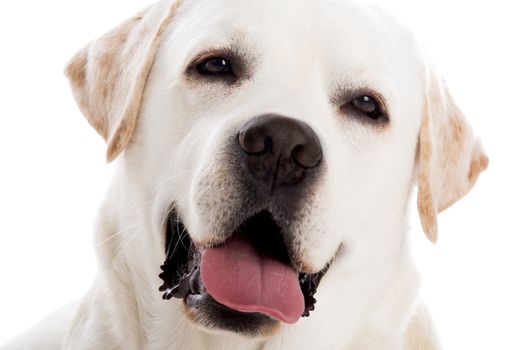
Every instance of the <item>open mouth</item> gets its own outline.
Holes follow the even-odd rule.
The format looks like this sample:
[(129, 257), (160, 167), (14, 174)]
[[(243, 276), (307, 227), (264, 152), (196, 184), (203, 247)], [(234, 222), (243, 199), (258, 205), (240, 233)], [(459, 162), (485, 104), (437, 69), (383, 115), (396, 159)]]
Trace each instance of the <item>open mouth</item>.
[(184, 225), (174, 210), (168, 220), (166, 235), (166, 257), (160, 276), (164, 282), (159, 289), (164, 292), (163, 298), (168, 300), (174, 297), (182, 299), (189, 308), (205, 308), (209, 315), (210, 311), (220, 314), (222, 327), (230, 321), (255, 322), (278, 320), (288, 323), (296, 323), (301, 316), (306, 317), (314, 310), (316, 300), (314, 296), (320, 282), (328, 267), (317, 273), (309, 274), (297, 270), (293, 266), (282, 230), (269, 211), (264, 210), (252, 216), (239, 226), (229, 238), (219, 246), (207, 248), (197, 247), (192, 241)]

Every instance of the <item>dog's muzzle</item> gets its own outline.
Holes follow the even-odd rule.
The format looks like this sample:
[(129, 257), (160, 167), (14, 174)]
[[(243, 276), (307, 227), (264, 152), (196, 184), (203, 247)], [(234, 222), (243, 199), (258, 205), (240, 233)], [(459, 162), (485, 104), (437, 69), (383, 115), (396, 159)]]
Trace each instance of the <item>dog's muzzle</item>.
[(160, 276), (164, 282), (160, 289), (164, 299), (179, 298), (185, 300), (185, 305), (218, 320), (211, 323), (217, 327), (245, 333), (250, 333), (259, 326), (280, 320), (289, 323), (294, 323), (302, 316), (308, 316), (316, 302), (314, 295), (327, 268), (312, 274), (301, 271), (297, 262), (292, 260), (298, 255), (295, 234), (294, 223), (302, 208), (302, 203), (319, 176), (322, 153), (320, 142), (313, 130), (306, 124), (297, 120), (275, 115), (266, 115), (253, 118), (241, 127), (232, 143), (231, 156), (235, 176), (239, 185), (235, 190), (247, 199), (247, 205), (234, 205), (235, 216), (244, 218), (237, 227), (224, 228), (224, 239), (221, 244), (208, 247), (197, 247), (192, 240), (176, 210), (172, 212), (168, 224), (166, 240), (166, 259)]

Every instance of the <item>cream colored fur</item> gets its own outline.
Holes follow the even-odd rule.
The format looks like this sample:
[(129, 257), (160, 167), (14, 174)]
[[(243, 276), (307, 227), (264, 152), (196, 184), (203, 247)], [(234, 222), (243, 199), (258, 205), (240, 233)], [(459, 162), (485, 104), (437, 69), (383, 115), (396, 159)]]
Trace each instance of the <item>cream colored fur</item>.
[[(115, 174), (97, 218), (96, 237), (100, 271), (91, 290), (69, 316), (39, 327), (7, 349), (40, 349), (61, 347), (65, 349), (360, 349), (440, 349), (440, 345), (430, 317), (418, 297), (419, 278), (411, 259), (406, 235), (406, 210), (413, 185), (418, 186), (418, 206), (424, 231), (433, 243), (437, 238), (437, 214), (469, 192), (488, 162), (479, 142), (440, 79), (419, 50), (416, 41), (402, 25), (377, 8), (347, 0), (245, 0), (161, 0), (87, 46), (72, 59), (65, 70), (77, 102), (87, 120), (107, 142), (107, 160), (115, 162)], [(282, 324), (272, 335), (255, 339), (217, 330), (211, 331), (188, 317), (180, 300), (163, 301), (157, 289), (160, 284), (158, 273), (164, 257), (163, 247), (165, 218), (171, 204), (176, 202), (193, 241), (210, 242), (217, 238), (216, 215), (225, 207), (231, 176), (224, 163), (224, 142), (230, 133), (255, 115), (272, 112), (290, 116), (308, 123), (320, 138), (327, 170), (313, 199), (308, 204), (306, 218), (297, 224), (303, 234), (298, 242), (305, 267), (317, 272), (343, 247), (316, 293), (318, 304), (311, 316), (291, 325)], [(253, 72), (249, 81), (232, 87), (188, 77), (188, 66), (194, 57), (206, 52), (236, 45), (243, 49)], [(389, 110), (390, 120), (385, 128), (376, 128), (341, 114), (332, 97), (337, 91), (364, 89), (380, 91)], [(52, 324), (55, 336), (44, 337)]]

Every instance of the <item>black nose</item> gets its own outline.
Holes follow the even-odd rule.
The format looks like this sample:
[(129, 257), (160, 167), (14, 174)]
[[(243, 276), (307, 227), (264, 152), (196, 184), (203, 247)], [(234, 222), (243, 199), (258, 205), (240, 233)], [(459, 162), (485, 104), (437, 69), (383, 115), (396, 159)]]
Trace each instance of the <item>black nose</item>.
[(248, 168), (255, 179), (272, 185), (281, 184), (296, 184), (303, 180), (308, 172), (312, 171), (320, 164), (322, 157), (322, 151), (320, 142), (314, 131), (305, 123), (295, 119), (270, 114), (256, 117), (247, 122), (240, 130), (238, 136), (239, 143), (247, 158)]

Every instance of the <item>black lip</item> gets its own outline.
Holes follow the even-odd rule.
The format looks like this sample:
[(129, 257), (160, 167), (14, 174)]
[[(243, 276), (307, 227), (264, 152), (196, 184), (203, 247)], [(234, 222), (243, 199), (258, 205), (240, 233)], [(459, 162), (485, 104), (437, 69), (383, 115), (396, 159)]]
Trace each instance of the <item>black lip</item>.
[[(220, 319), (220, 327), (244, 333), (254, 333), (249, 331), (261, 325), (268, 325), (278, 322), (271, 317), (258, 313), (246, 313), (233, 310), (219, 303), (209, 295), (203, 285), (200, 275), (200, 253), (193, 243), (178, 213), (174, 209), (169, 216), (167, 225), (165, 246), (166, 258), (161, 268), (162, 272), (159, 276), (164, 282), (159, 289), (163, 294), (163, 299), (169, 300), (173, 297), (183, 299), (187, 306), (194, 309), (206, 311), (206, 314), (212, 314)], [(262, 211), (247, 219), (233, 234), (249, 234), (254, 245), (263, 252), (271, 255), (281, 261), (293, 266), (288, 252), (286, 239), (282, 235), (278, 224), (268, 211)], [(305, 301), (305, 309), (302, 316), (307, 317), (315, 308), (316, 300), (314, 296), (321, 280), (329, 266), (319, 272), (311, 274), (299, 272), (299, 282)], [(239, 330), (239, 324), (250, 325), (250, 327), (243, 327)], [(265, 235), (259, 234), (264, 231)]]
[(278, 325), (278, 321), (266, 315), (259, 313), (249, 313), (237, 311), (219, 303), (206, 292), (199, 294), (190, 294), (184, 300), (185, 304), (195, 312), (206, 315), (205, 319), (200, 321), (204, 323), (204, 326), (226, 330), (251, 336), (265, 335), (265, 329), (270, 329)]

